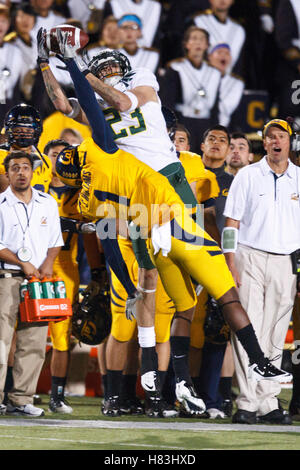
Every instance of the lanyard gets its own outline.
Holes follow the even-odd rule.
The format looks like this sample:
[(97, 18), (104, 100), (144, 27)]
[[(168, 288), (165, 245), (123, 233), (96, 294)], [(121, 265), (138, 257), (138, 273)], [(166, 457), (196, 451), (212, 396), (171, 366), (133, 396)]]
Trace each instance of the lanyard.
[(32, 218), (33, 208), (33, 201), (31, 211), (29, 217), (26, 205), (22, 202), (18, 202), (19, 205), (20, 203), (23, 207), (24, 208), (27, 220), (27, 223), (25, 229), (23, 227), (16, 209), (15, 204), (13, 207), (17, 218), (21, 229), (23, 234), (23, 248), (24, 246), (25, 240), (25, 236), (30, 224), (31, 216)]

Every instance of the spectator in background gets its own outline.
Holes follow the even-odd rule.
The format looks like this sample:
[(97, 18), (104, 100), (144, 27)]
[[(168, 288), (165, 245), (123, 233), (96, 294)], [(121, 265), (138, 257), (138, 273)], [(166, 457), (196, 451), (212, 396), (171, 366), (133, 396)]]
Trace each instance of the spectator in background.
[(123, 47), (118, 50), (127, 56), (130, 62), (132, 69), (135, 69), (139, 67), (144, 67), (150, 69), (155, 75), (158, 68), (160, 57), (159, 51), (153, 48), (139, 47), (138, 44), (138, 40), (142, 35), (142, 30), (143, 26), (140, 18), (136, 15), (131, 14), (129, 15), (125, 15), (119, 19), (118, 24), (120, 32), (120, 39)]
[(231, 133), (229, 151), (226, 158), (226, 171), (234, 176), (235, 176), (240, 169), (249, 164), (253, 162), (254, 154), (253, 156), (251, 143), (245, 134), (240, 132), (236, 132), (232, 134)]
[(160, 81), (161, 88), (160, 95), (163, 104), (169, 108), (177, 111), (178, 117), (178, 121), (185, 125), (189, 130), (191, 134), (191, 151), (200, 153), (200, 145), (202, 141), (202, 137), (205, 130), (213, 125), (218, 123), (218, 94), (221, 81), (221, 73), (216, 69), (205, 62), (206, 54), (209, 44), (209, 37), (207, 31), (192, 25), (185, 33), (183, 41), (186, 56), (169, 62), (166, 72)]
[(210, 46), (213, 47), (217, 44), (224, 43), (228, 44), (230, 48), (232, 57), (232, 62), (230, 67), (230, 71), (232, 70), (240, 75), (242, 74), (243, 50), (245, 39), (245, 29), (229, 16), (229, 10), (233, 3), (233, 0), (209, 0), (211, 10), (208, 10), (199, 14), (194, 15), (193, 22), (197, 27), (202, 28), (208, 31), (210, 40)]
[(36, 20), (36, 13), (30, 4), (24, 2), (17, 5), (14, 11), (12, 25), (14, 30), (5, 39), (12, 44), (18, 47), (22, 54), (22, 67), (20, 87), (24, 97), (27, 102), (30, 102), (32, 89), (36, 74), (36, 62), (37, 54), (36, 45), (32, 37), (31, 32), (34, 27)]
[(222, 76), (219, 94), (219, 124), (229, 128), (231, 128), (233, 114), (237, 109), (242, 99), (244, 88), (244, 84), (243, 80), (234, 75), (229, 72), (232, 60), (230, 46), (224, 42), (220, 44), (217, 44), (213, 47), (209, 49), (208, 58), (209, 64), (219, 70)]
[(298, 125), (300, 125), (300, 112), (299, 89), (299, 83), (293, 86), (293, 82), (299, 80), (300, 72), (300, 6), (298, 0), (280, 0), (278, 6), (275, 21), (275, 37), (280, 54), (276, 76), (278, 95), (278, 115), (284, 118), (290, 116), (296, 119)]
[(165, 63), (176, 58), (177, 57), (183, 55), (184, 52), (182, 48), (182, 40), (189, 18), (197, 12), (199, 12), (209, 8), (209, 0), (173, 0), (170, 4), (169, 10), (167, 12), (165, 20), (163, 24), (163, 29), (162, 48), (161, 52), (162, 58), (162, 62)]
[(83, 29), (89, 34), (95, 34), (99, 33), (103, 16), (103, 8), (106, 0), (93, 0), (93, 2), (87, 2), (84, 0), (67, 0), (67, 6), (71, 17), (80, 20), (82, 23)]
[(5, 36), (9, 30), (11, 21), (10, 18), (10, 12), (7, 7), (0, 5), (0, 119), (1, 127), (6, 114), (9, 109), (20, 100), (20, 90), (19, 86), (22, 75), (22, 66), (23, 62), (22, 58), (22, 54), (19, 48), (15, 45), (4, 40)]
[(160, 29), (162, 13), (162, 5), (158, 2), (154, 0), (106, 0), (104, 7), (104, 17), (111, 15), (118, 19), (127, 14), (135, 14), (141, 19), (143, 26), (143, 34), (139, 40), (139, 46), (152, 47), (159, 47), (160, 41)]
[(30, 3), (37, 15), (36, 23), (32, 31), (32, 37), (35, 41), (37, 34), (38, 30), (42, 27), (48, 30), (60, 24), (64, 24), (67, 19), (60, 14), (55, 12), (53, 8), (54, 0), (30, 0)]
[(120, 46), (120, 32), (118, 26), (118, 20), (113, 16), (108, 16), (104, 21), (102, 27), (101, 33), (100, 33), (98, 41), (90, 44), (86, 47), (87, 55), (88, 59), (91, 60), (93, 56), (98, 55), (103, 49), (107, 48), (114, 49), (118, 49)]

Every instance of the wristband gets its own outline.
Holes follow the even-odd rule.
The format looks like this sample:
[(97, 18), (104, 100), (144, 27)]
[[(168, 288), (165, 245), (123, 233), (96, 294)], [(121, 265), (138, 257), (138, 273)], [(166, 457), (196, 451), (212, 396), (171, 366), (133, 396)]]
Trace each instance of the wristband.
[(72, 111), (68, 114), (64, 114), (68, 117), (73, 119), (77, 117), (80, 111), (80, 106), (77, 99), (72, 97), (68, 99), (69, 102), (72, 107)]
[(137, 290), (138, 290), (144, 293), (154, 293), (156, 292), (156, 288), (154, 289), (146, 289), (142, 287), (138, 284), (137, 286)]
[(128, 91), (127, 91), (123, 93), (129, 98), (131, 102), (131, 107), (125, 112), (130, 112), (135, 110), (138, 106), (138, 99), (136, 95)]
[(221, 242), (221, 246), (223, 253), (227, 253), (231, 252), (235, 253), (237, 249), (238, 237), (238, 229), (234, 227), (225, 227), (222, 232)]
[(43, 72), (49, 69), (50, 69), (49, 65), (46, 66), (42, 68), (41, 66), (41, 72)]

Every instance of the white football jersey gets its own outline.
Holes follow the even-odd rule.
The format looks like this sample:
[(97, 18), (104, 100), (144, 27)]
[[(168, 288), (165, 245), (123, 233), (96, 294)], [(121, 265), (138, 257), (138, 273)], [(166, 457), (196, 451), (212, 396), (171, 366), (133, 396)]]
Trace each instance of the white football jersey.
[[(170, 164), (179, 161), (177, 157), (175, 146), (170, 139), (168, 134), (164, 117), (161, 110), (161, 103), (157, 94), (158, 101), (159, 102), (149, 102), (133, 111), (120, 112), (103, 101), (99, 101), (105, 115), (107, 121), (110, 125), (113, 132), (116, 144), (122, 149), (132, 154), (138, 159), (145, 163), (156, 171), (158, 171)], [(157, 93), (159, 89), (159, 85), (155, 76), (150, 70), (141, 68), (129, 71), (114, 88), (123, 92), (131, 90), (139, 86), (151, 86)]]

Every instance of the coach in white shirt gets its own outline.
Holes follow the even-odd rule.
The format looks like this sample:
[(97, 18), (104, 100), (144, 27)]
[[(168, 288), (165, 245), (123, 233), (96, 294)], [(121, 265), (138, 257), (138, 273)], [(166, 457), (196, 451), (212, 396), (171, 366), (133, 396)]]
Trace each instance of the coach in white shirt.
[[(280, 365), (286, 335), (290, 320), (296, 292), (296, 276), (292, 270), (291, 253), (300, 248), (300, 204), (299, 197), (300, 169), (289, 160), (291, 129), (286, 121), (275, 119), (266, 124), (263, 131), (263, 143), (267, 154), (260, 162), (247, 166), (239, 171), (230, 188), (225, 208), (226, 226), (223, 232), (223, 247), (227, 261), (238, 286), (240, 299), (252, 322), (265, 355), (275, 358), (274, 365)], [(247, 379), (248, 358), (234, 337), (233, 339), (235, 366), (240, 393), (237, 399), (238, 412), (233, 416), (233, 422), (252, 424), (256, 421), (256, 413), (259, 422), (290, 424), (291, 417), (278, 408), (277, 396), (280, 392), (280, 384), (263, 381), (256, 384)]]
[(45, 277), (52, 278), (53, 263), (63, 243), (57, 204), (55, 200), (49, 195), (38, 191), (30, 186), (33, 173), (33, 156), (22, 151), (14, 151), (6, 156), (4, 163), (10, 186), (0, 196), (0, 343), (0, 404), (3, 401), (8, 357), (16, 323), (16, 351), (14, 356), (13, 377), (13, 388), (8, 394), (9, 401), (6, 408), (5, 404), (0, 405), (0, 414), (6, 414), (29, 416), (40, 416), (44, 413), (42, 409), (33, 406), (33, 398), (43, 363), (45, 354), (48, 324), (26, 323), (21, 323), (18, 318), (18, 309), (20, 301), (19, 286), (25, 278), (36, 277), (40, 279)]

